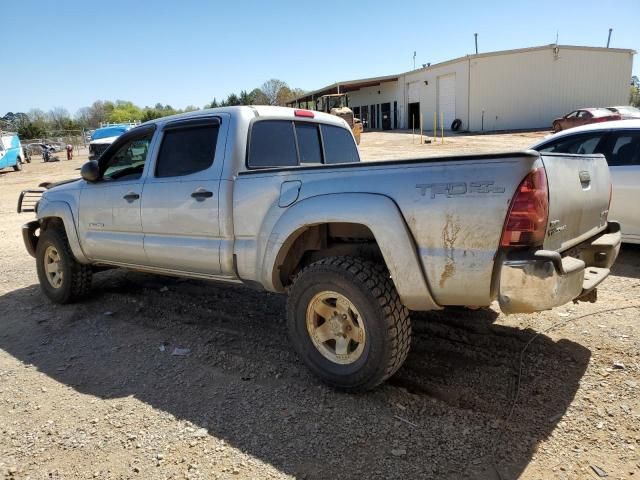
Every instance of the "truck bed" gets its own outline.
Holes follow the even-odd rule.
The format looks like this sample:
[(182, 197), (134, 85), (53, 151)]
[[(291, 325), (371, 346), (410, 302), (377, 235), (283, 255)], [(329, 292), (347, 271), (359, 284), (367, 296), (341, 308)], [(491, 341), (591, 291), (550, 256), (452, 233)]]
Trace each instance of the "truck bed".
[[(380, 195), (392, 199), (410, 232), (432, 295), (439, 305), (488, 305), (495, 297), (492, 287), (495, 259), (498, 252), (506, 216), (516, 189), (525, 176), (535, 167), (544, 167), (547, 172), (550, 204), (549, 220), (554, 222), (556, 231), (545, 239), (544, 248), (563, 251), (605, 228), (609, 179), (606, 162), (602, 156), (541, 155), (532, 151), (494, 154), (470, 155), (382, 162), (263, 169), (240, 172), (234, 187), (234, 232), (237, 242), (238, 271), (241, 277), (254, 278), (257, 268), (256, 262), (266, 247), (266, 242), (276, 240), (260, 238), (260, 232), (269, 231), (286, 209), (278, 206), (283, 196), (292, 196), (286, 189), (287, 185), (299, 190), (295, 199), (298, 204), (312, 197), (327, 195), (327, 208), (335, 208), (328, 195), (340, 193), (366, 193)], [(580, 183), (579, 172), (588, 172), (591, 179), (586, 187)], [(376, 212), (371, 210), (370, 215), (375, 219)], [(254, 219), (264, 219), (262, 224)]]

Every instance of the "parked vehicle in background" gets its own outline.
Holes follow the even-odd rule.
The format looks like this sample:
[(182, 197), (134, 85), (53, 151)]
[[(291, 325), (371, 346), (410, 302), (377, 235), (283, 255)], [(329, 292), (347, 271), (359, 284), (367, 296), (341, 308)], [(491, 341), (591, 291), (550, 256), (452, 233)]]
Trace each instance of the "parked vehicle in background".
[(316, 100), (316, 110), (337, 116), (343, 119), (347, 122), (351, 129), (357, 144), (359, 145), (361, 140), (361, 135), (364, 128), (362, 121), (354, 116), (354, 113), (352, 109), (348, 107), (348, 98), (346, 94), (331, 94), (327, 95), (324, 95)]
[(640, 109), (630, 106), (617, 106), (615, 107), (607, 107), (607, 109), (611, 111), (620, 115), (622, 119), (640, 119)]
[(557, 132), (571, 128), (588, 124), (608, 121), (621, 120), (621, 115), (605, 108), (585, 108), (583, 109), (575, 110), (564, 116), (553, 121), (552, 126), (553, 131)]
[(89, 160), (97, 160), (112, 143), (121, 135), (135, 126), (137, 124), (131, 123), (124, 124), (105, 124), (100, 128), (96, 129), (91, 135), (89, 146)]
[(26, 162), (24, 152), (22, 148), (20, 140), (17, 133), (13, 132), (0, 132), (0, 169), (12, 167), (16, 171), (22, 170), (22, 164)]
[(362, 163), (347, 121), (326, 113), (278, 107), (256, 106), (212, 109), (158, 119), (132, 129), (117, 139), (98, 161), (87, 162), (81, 169), (82, 178), (54, 186), (44, 192), (24, 191), (17, 205), (20, 212), (27, 197), (37, 218), (22, 227), (26, 250), (34, 256), (41, 289), (55, 303), (69, 303), (88, 293), (94, 268), (117, 267), (156, 273), (245, 284), (288, 295), (287, 317), (290, 342), (309, 369), (330, 385), (349, 390), (371, 389), (394, 374), (406, 359), (411, 339), (410, 311), (438, 310), (449, 305), (486, 306), (497, 300), (504, 313), (544, 311), (571, 301), (596, 301), (595, 289), (608, 275), (620, 247), (619, 225), (606, 221), (610, 194), (609, 170), (603, 156), (571, 156), (525, 152)]
[(612, 199), (609, 213), (609, 217), (620, 222), (623, 235), (623, 241), (630, 243), (640, 243), (640, 119), (638, 120), (628, 120), (589, 125), (568, 130), (551, 136), (536, 144), (530, 148), (543, 153), (595, 154), (600, 153), (607, 157), (612, 181)]

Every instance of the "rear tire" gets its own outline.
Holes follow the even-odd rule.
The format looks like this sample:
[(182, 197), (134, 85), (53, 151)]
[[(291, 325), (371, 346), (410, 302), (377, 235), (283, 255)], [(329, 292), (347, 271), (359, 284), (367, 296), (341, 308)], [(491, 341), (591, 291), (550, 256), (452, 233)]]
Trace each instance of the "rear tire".
[(64, 229), (50, 228), (41, 233), (36, 249), (36, 258), (37, 272), (41, 288), (44, 294), (52, 301), (59, 304), (71, 303), (87, 295), (90, 291), (92, 278), (92, 270), (90, 266), (78, 263), (73, 255)]
[(404, 362), (410, 348), (411, 328), (408, 310), (403, 306), (386, 269), (379, 264), (352, 257), (329, 257), (304, 268), (296, 277), (290, 290), (287, 306), (287, 317), (290, 340), (300, 357), (312, 372), (329, 385), (338, 388), (352, 391), (372, 389), (394, 374)]
[(13, 167), (14, 171), (21, 171), (23, 167), (22, 168), (22, 163), (19, 157), (16, 159), (16, 163)]

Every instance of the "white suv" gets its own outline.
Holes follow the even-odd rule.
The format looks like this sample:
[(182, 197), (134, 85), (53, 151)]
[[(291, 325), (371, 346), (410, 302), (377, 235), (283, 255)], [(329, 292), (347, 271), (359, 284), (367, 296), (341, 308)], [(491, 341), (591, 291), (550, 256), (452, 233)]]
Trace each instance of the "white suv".
[(640, 198), (640, 120), (609, 121), (604, 124), (591, 124), (566, 130), (548, 137), (530, 148), (540, 152), (551, 152), (577, 154), (586, 154), (601, 153), (606, 157), (610, 168), (613, 190), (609, 218), (620, 222), (623, 235), (623, 241), (629, 243), (640, 243), (640, 210), (637, 203)]

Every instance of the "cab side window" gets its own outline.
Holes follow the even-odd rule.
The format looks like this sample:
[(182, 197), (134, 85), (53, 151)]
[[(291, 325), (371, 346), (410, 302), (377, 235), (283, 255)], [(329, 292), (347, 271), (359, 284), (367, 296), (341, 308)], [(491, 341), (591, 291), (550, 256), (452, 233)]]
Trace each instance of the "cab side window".
[(118, 180), (134, 180), (140, 178), (143, 172), (145, 163), (146, 163), (151, 142), (153, 135), (153, 130), (146, 133), (126, 141), (118, 148), (116, 152), (107, 159), (106, 168), (103, 173), (102, 178), (109, 181)]
[(218, 122), (203, 125), (183, 126), (165, 129), (162, 142), (157, 159), (155, 175), (158, 178), (175, 177), (188, 175), (208, 169), (214, 161), (217, 140), (219, 129)]
[(640, 132), (631, 132), (627, 133), (618, 133), (612, 140), (613, 147), (608, 159), (610, 166), (640, 165)]

